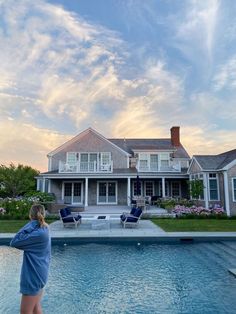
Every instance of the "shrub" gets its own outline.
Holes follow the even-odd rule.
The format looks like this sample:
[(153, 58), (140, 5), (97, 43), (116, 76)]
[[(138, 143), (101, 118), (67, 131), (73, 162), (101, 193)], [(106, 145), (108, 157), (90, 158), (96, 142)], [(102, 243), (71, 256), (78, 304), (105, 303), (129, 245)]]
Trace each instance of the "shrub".
[(18, 199), (5, 198), (7, 199), (3, 199), (0, 203), (2, 211), (1, 209), (0, 213), (0, 219), (28, 219), (29, 215), (29, 211), (31, 206), (32, 206), (33, 202), (27, 199), (22, 198)]

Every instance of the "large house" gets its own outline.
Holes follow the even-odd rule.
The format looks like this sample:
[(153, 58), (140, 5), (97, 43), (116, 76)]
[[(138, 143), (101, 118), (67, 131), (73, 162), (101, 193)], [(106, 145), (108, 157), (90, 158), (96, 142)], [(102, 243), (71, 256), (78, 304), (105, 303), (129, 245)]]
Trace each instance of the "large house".
[(236, 215), (236, 149), (220, 154), (216, 155), (194, 155), (190, 164), (188, 171), (191, 180), (196, 180), (194, 179), (202, 180), (204, 188), (203, 194), (198, 198), (203, 204), (206, 208), (213, 206), (217, 203), (224, 207), (228, 216)]
[(187, 181), (189, 177), (187, 172), (189, 165), (190, 158), (180, 141), (180, 128), (175, 126), (170, 129), (170, 137), (165, 139), (137, 139), (115, 138), (109, 139), (100, 134), (92, 128), (87, 129), (48, 154), (48, 172), (42, 173), (37, 177), (37, 186), (38, 190), (46, 192), (55, 193), (57, 204), (71, 204), (85, 207), (95, 205), (129, 205), (132, 197), (141, 194), (142, 196), (175, 197), (188, 197), (188, 191)]

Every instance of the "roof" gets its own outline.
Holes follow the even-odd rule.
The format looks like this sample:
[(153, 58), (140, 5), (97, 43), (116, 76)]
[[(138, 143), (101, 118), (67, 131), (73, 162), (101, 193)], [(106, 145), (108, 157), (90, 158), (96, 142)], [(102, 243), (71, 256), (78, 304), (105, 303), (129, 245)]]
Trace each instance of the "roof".
[(170, 151), (170, 150), (174, 151), (174, 156), (172, 157), (181, 158), (190, 158), (188, 154), (182, 145), (181, 145), (177, 147), (172, 145), (171, 140), (172, 139), (121, 139), (117, 138), (115, 139), (108, 139), (108, 140), (128, 153), (132, 154), (134, 150), (147, 150), (145, 151), (154, 150), (163, 150)]
[(236, 160), (236, 149), (230, 151), (216, 155), (195, 155), (193, 156), (197, 161), (203, 170), (218, 170), (223, 168), (229, 164), (234, 160)]

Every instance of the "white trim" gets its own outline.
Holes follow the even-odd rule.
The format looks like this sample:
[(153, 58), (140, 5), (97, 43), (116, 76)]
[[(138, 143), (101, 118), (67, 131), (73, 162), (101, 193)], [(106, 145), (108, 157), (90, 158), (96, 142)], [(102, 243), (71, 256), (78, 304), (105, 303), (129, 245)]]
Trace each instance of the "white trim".
[[(98, 180), (97, 183), (97, 205), (117, 205), (118, 195), (118, 182), (115, 180)], [(108, 183), (115, 183), (115, 193), (116, 201), (114, 202), (107, 202), (108, 194)], [(106, 183), (106, 202), (99, 202), (99, 183)]]
[(51, 179), (48, 179), (48, 193), (51, 193)]
[(190, 170), (194, 161), (196, 162), (202, 172), (203, 170), (201, 166), (197, 160), (196, 157), (193, 156), (188, 169), (187, 172), (187, 174), (190, 174)]
[(208, 210), (209, 206), (208, 193), (208, 178), (207, 173), (203, 173), (203, 177), (204, 191), (203, 189), (205, 204), (205, 208), (207, 208)]
[(39, 191), (40, 186), (40, 182), (41, 178), (37, 178), (36, 181), (36, 183), (37, 187), (36, 185), (36, 190)]
[[(62, 199), (64, 202), (64, 195), (65, 187), (65, 183), (70, 183), (72, 184), (71, 199), (71, 204), (76, 205), (82, 205), (83, 203), (83, 185), (84, 187), (83, 181), (77, 181), (79, 180), (74, 181), (70, 180), (71, 181), (63, 181), (62, 184)], [(81, 185), (81, 202), (73, 202), (74, 185), (74, 183), (75, 183), (80, 183)]]
[(42, 191), (43, 192), (45, 192), (45, 182), (46, 178), (43, 178)]
[(131, 202), (131, 180), (129, 176), (127, 179), (127, 206), (130, 206)]
[(232, 161), (227, 165), (223, 168), (221, 169), (224, 170), (228, 170), (234, 166), (236, 165), (236, 159), (235, 159)]
[(87, 207), (88, 205), (88, 177), (85, 177), (85, 197), (84, 206)]
[(90, 132), (94, 133), (97, 136), (103, 140), (107, 142), (115, 148), (127, 156), (130, 156), (130, 154), (125, 151), (118, 146), (113, 143), (106, 138), (102, 135), (90, 127), (90, 128), (87, 129), (75, 136), (71, 139), (66, 142), (54, 150), (49, 153), (48, 156), (52, 156), (64, 149), (68, 147), (70, 145), (74, 143), (82, 138), (87, 134)]
[(232, 177), (231, 179), (232, 185), (232, 198), (233, 202), (236, 202), (236, 197), (234, 197), (234, 180), (236, 180), (236, 177)]
[(229, 197), (229, 193), (228, 178), (228, 174), (225, 170), (225, 172), (223, 172), (224, 183), (224, 187), (225, 203), (225, 207), (227, 215), (228, 216), (230, 216), (230, 212)]
[(162, 198), (165, 198), (166, 197), (165, 190), (165, 177), (162, 177)]

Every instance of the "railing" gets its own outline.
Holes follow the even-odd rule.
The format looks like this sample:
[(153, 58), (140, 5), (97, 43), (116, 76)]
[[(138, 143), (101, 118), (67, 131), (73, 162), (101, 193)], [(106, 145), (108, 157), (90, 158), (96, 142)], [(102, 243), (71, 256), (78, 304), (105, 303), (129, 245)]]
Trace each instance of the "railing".
[(85, 162), (73, 163), (68, 163), (61, 161), (59, 161), (59, 173), (112, 173), (113, 171), (113, 164), (112, 160), (111, 163), (107, 164), (100, 164), (95, 161), (93, 162)]
[(152, 162), (149, 164), (145, 165), (141, 165), (139, 160), (137, 163), (137, 170), (140, 172), (180, 172), (181, 170), (181, 165), (179, 161), (178, 162), (174, 161), (170, 161), (169, 164), (170, 165), (164, 166), (157, 163)]

